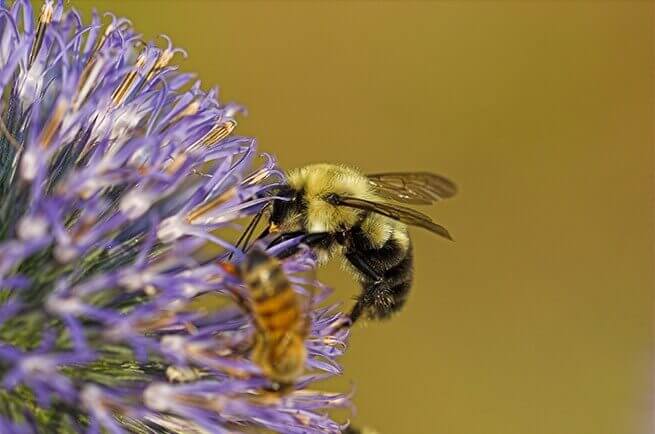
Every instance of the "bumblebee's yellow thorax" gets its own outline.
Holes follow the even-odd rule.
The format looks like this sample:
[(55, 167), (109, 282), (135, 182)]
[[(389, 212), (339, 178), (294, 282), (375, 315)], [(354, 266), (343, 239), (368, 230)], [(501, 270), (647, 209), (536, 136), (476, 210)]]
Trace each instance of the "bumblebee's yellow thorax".
[(357, 171), (347, 167), (328, 164), (314, 164), (290, 172), (288, 176), (288, 183), (295, 191), (301, 191), (306, 202), (307, 207), (304, 225), (308, 233), (325, 232), (335, 232), (343, 228), (351, 227), (361, 221), (361, 212), (350, 208), (334, 206), (325, 201), (325, 197), (331, 193), (371, 200), (378, 199), (372, 190), (367, 178)]
[(378, 201), (382, 200), (374, 191), (367, 177), (355, 169), (345, 166), (321, 163), (310, 165), (291, 171), (288, 175), (288, 183), (291, 188), (302, 193), (307, 207), (304, 218), (303, 227), (308, 233), (333, 232), (350, 228), (357, 224), (361, 224), (363, 229), (375, 247), (382, 247), (390, 237), (396, 238), (402, 246), (408, 245), (407, 228), (404, 224), (377, 214), (368, 214), (364, 220), (362, 211), (346, 207), (335, 206), (329, 203), (324, 199), (331, 193), (373, 201)]

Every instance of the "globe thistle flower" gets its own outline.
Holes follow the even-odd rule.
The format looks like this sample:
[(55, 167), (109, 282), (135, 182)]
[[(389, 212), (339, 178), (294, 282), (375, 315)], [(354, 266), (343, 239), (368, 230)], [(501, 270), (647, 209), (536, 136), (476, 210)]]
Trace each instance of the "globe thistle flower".
[[(288, 433), (339, 432), (344, 428), (325, 414), (328, 409), (349, 405), (347, 395), (308, 390), (314, 382), (341, 372), (335, 359), (343, 353), (348, 332), (336, 326), (344, 319), (333, 307), (318, 307), (329, 292), (318, 284), (313, 301), (306, 373), (288, 394), (269, 393), (270, 382), (248, 356), (248, 342), (254, 330), (250, 317), (233, 302), (217, 310), (193, 308), (200, 295), (212, 293), (229, 299), (230, 287), (242, 284), (221, 266), (230, 251), (237, 262), (243, 255), (239, 249), (212, 232), (219, 228), (234, 228), (236, 219), (256, 213), (267, 203), (270, 189), (284, 180), (270, 156), (252, 170), (256, 155), (255, 140), (235, 135), (236, 117), (242, 109), (234, 104), (219, 104), (216, 90), (206, 91), (169, 63), (176, 53), (185, 54), (167, 42), (162, 48), (142, 41), (126, 19), (94, 16), (90, 25), (84, 25), (79, 13), (47, 0), (36, 18), (28, 0), (18, 0), (10, 7), (0, 2), (0, 330), (0, 432), (11, 434), (41, 432), (136, 433), (221, 433), (265, 429)], [(309, 291), (313, 282), (297, 274), (314, 266), (311, 252), (302, 251), (283, 264), (298, 292)], [(219, 246), (217, 257), (202, 260), (193, 254), (206, 242)]]

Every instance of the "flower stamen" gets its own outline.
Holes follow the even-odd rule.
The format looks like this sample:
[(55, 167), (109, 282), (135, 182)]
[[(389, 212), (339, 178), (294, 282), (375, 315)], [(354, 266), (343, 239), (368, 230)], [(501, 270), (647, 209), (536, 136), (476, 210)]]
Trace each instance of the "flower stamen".
[(35, 60), (42, 45), (45, 33), (47, 26), (51, 23), (53, 16), (53, 7), (51, 2), (47, 1), (42, 8), (37, 27), (35, 38), (32, 45), (29, 57), (28, 64), (28, 69), (30, 68)]
[(154, 75), (162, 69), (166, 67), (174, 55), (174, 51), (166, 49), (162, 51), (159, 55), (157, 59), (152, 66), (146, 77), (145, 81), (150, 81)]
[(125, 77), (121, 83), (116, 89), (112, 95), (111, 100), (111, 107), (116, 107), (120, 105), (124, 102), (137, 78), (139, 70), (144, 66), (145, 62), (145, 56), (142, 52), (138, 57), (133, 68), (131, 70)]
[(224, 122), (217, 123), (214, 127), (194, 143), (188, 147), (188, 151), (192, 151), (204, 146), (207, 146), (211, 144), (216, 143), (221, 140), (225, 138), (234, 131), (237, 125), (236, 121), (230, 119)]
[(195, 208), (188, 213), (185, 220), (189, 223), (193, 223), (197, 219), (213, 209), (217, 207), (231, 199), (236, 195), (236, 188), (232, 187), (220, 195), (213, 199)]
[(52, 115), (43, 129), (40, 137), (39, 142), (40, 146), (44, 149), (46, 149), (50, 146), (52, 139), (58, 130), (61, 124), (61, 122), (68, 107), (68, 103), (62, 99), (58, 103)]
[(196, 100), (193, 100), (181, 110), (171, 119), (169, 123), (164, 126), (161, 130), (161, 132), (164, 132), (173, 126), (182, 119), (186, 117), (191, 116), (197, 113), (200, 107), (200, 102)]

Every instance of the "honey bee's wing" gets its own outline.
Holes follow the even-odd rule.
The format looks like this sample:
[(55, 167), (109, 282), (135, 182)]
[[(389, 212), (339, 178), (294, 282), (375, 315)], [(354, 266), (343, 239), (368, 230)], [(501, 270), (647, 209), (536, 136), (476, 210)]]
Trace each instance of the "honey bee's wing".
[(452, 240), (451, 236), (446, 228), (432, 221), (430, 217), (413, 209), (398, 205), (370, 201), (358, 198), (339, 196), (334, 202), (339, 206), (343, 206), (373, 212), (412, 226), (421, 227), (445, 238)]
[(423, 205), (431, 204), (439, 200), (449, 198), (455, 195), (457, 191), (456, 185), (448, 179), (439, 175), (427, 172), (398, 172), (396, 173), (387, 173), (369, 174), (367, 177), (370, 183), (377, 192), (386, 199), (392, 200), (403, 203)]

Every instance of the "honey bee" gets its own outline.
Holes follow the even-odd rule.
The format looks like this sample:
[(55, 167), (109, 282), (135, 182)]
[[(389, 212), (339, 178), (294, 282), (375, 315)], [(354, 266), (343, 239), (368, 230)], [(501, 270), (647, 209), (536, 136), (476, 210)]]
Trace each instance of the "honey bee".
[[(415, 210), (392, 202), (419, 205), (426, 205), (454, 196), (457, 190), (453, 182), (442, 176), (426, 172), (385, 173), (365, 175), (350, 167), (328, 164), (315, 164), (291, 171), (287, 177), (287, 183), (274, 192), (275, 198), (269, 208), (269, 225), (258, 238), (263, 238), (272, 233), (278, 234), (272, 245), (291, 238), (299, 237), (318, 253), (320, 264), (339, 254), (363, 288), (350, 314), (351, 325), (363, 314), (370, 319), (385, 319), (397, 311), (404, 305), (411, 287), (413, 274), (413, 250), (407, 226), (421, 227), (447, 239), (452, 239), (446, 228), (432, 221), (430, 217)], [(279, 255), (293, 254), (292, 249)]]
[(309, 333), (311, 323), (307, 309), (303, 309), (300, 299), (292, 287), (283, 270), (280, 261), (258, 248), (253, 248), (244, 258), (237, 271), (241, 277), (248, 291), (248, 296), (238, 299), (239, 304), (251, 315), (255, 329), (253, 345), (250, 356), (253, 362), (259, 366), (264, 375), (271, 380), (276, 388), (284, 389), (293, 384), (304, 371), (307, 355), (305, 341)]

